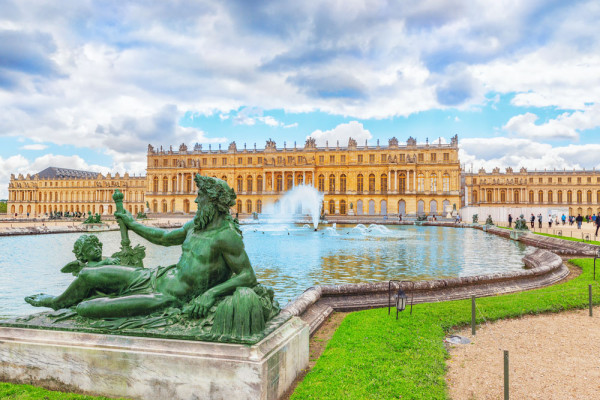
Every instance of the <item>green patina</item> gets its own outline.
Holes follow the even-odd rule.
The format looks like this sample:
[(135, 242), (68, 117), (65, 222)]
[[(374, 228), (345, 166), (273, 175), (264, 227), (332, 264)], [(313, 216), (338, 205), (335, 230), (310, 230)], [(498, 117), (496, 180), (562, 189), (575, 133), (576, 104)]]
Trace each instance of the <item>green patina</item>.
[[(62, 329), (135, 335), (244, 343), (255, 343), (286, 320), (286, 316), (278, 316), (280, 309), (272, 289), (259, 285), (245, 250), (238, 222), (229, 215), (229, 208), (235, 204), (236, 194), (223, 180), (196, 175), (198, 211), (194, 219), (179, 229), (168, 231), (146, 226), (137, 222), (122, 206), (123, 195), (117, 190), (113, 198), (116, 204), (116, 216), (121, 229), (121, 251), (108, 258), (102, 258), (102, 245), (95, 236), (84, 235), (77, 240), (73, 251), (78, 259), (64, 266), (62, 271), (75, 274), (76, 278), (64, 292), (57, 296), (42, 294), (29, 296), (24, 300), (35, 306), (53, 308), (55, 312), (48, 312), (4, 322), (4, 325), (42, 327), (48, 329)], [(154, 244), (166, 246), (182, 245), (182, 254), (177, 264), (150, 269), (143, 267), (142, 262), (145, 252), (143, 247), (131, 248), (128, 234), (130, 230)]]

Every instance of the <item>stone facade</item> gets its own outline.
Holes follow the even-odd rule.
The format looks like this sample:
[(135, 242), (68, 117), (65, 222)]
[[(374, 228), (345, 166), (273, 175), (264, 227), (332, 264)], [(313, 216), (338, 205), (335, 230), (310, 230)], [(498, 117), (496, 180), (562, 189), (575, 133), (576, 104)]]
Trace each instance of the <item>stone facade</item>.
[(53, 212), (88, 212), (103, 214), (110, 214), (114, 212), (113, 192), (118, 187), (125, 196), (123, 204), (126, 209), (135, 215), (139, 211), (145, 211), (145, 202), (146, 178), (142, 176), (135, 177), (125, 173), (122, 177), (118, 172), (114, 176), (110, 174), (103, 175), (98, 173), (61, 168), (50, 167), (34, 175), (11, 175), (9, 186), (9, 197), (7, 207), (7, 211), (9, 215), (17, 214), (22, 216), (27, 214), (31, 217), (39, 217), (47, 215)]
[(538, 207), (562, 209), (568, 209), (570, 215), (590, 215), (600, 212), (600, 171), (592, 170), (557, 170), (529, 171), (525, 168), (515, 171), (508, 167), (505, 172), (500, 172), (500, 168), (496, 168), (490, 174), (482, 169), (475, 173), (465, 173), (465, 197), (463, 206), (498, 207)]
[(313, 186), (324, 193), (324, 214), (355, 215), (417, 214), (442, 214), (445, 206), (460, 206), (460, 166), (458, 158), (458, 138), (453, 137), (450, 144), (436, 143), (417, 145), (416, 140), (410, 137), (404, 145), (399, 145), (396, 138), (390, 139), (387, 146), (360, 146), (352, 139), (344, 146), (339, 144), (317, 147), (314, 139), (309, 138), (302, 147), (284, 145), (278, 148), (274, 140), (268, 140), (263, 150), (240, 148), (233, 142), (226, 149), (204, 149), (199, 144), (190, 149), (183, 143), (178, 150), (148, 147), (147, 183), (148, 187), (147, 198), (152, 212), (188, 212), (194, 209), (195, 188), (192, 180), (195, 173), (225, 179), (238, 195), (237, 205), (233, 211), (242, 214), (261, 213), (267, 204), (277, 202), (285, 192), (304, 183)]

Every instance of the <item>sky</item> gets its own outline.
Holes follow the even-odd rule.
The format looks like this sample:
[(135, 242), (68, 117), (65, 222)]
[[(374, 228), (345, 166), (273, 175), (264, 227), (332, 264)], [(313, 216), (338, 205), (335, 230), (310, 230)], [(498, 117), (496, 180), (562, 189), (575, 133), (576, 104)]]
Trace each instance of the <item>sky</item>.
[(145, 174), (147, 145), (178, 148), (181, 143), (225, 148), (234, 140), (239, 148), (264, 148), (267, 139), (275, 140), (278, 147), (302, 145), (310, 135), (320, 145), (346, 145), (349, 137), (371, 145), (396, 137), (402, 143), (412, 136), (420, 143), (446, 141), (458, 134), (460, 160), (468, 170), (481, 168), (576, 169), (600, 167), (600, 1), (538, 1), (378, 0), (156, 1), (64, 0), (53, 2), (0, 0), (0, 199), (7, 198), (10, 174), (33, 174), (51, 166), (95, 171)]

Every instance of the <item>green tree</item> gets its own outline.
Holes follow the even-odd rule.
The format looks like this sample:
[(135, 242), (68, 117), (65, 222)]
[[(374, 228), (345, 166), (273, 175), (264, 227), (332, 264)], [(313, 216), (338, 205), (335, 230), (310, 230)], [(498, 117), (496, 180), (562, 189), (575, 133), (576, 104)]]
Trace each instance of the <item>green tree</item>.
[(7, 211), (7, 202), (2, 201), (4, 202), (0, 202), (0, 213), (6, 213)]

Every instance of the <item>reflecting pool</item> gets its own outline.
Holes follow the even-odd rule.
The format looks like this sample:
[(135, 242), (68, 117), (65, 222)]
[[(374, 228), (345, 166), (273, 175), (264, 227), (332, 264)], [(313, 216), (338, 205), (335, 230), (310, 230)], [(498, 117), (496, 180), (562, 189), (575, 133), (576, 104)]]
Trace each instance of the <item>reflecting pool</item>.
[[(357, 225), (320, 226), (316, 233), (309, 225), (242, 225), (246, 249), (259, 281), (275, 289), (276, 296), (282, 306), (314, 284), (341, 284), (394, 279), (415, 280), (437, 279), (521, 270), (523, 266), (521, 259), (530, 251), (523, 244), (477, 230), (445, 227)], [(29, 305), (22, 300), (27, 295), (43, 292), (51, 294), (60, 294), (74, 278), (71, 274), (60, 273), (60, 268), (74, 259), (72, 247), (80, 233), (47, 235), (0, 237), (0, 316), (29, 314), (43, 310)], [(146, 267), (175, 264), (181, 255), (181, 247), (156, 247), (132, 232), (132, 245), (141, 244), (147, 247)], [(104, 245), (103, 254), (107, 256), (119, 250), (121, 234), (116, 231), (97, 233)]]

